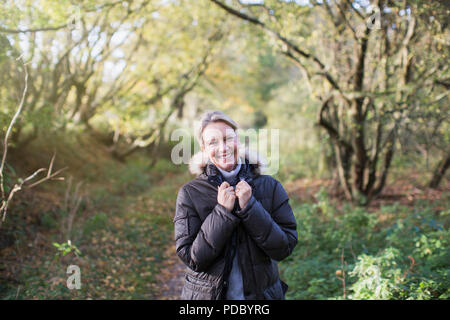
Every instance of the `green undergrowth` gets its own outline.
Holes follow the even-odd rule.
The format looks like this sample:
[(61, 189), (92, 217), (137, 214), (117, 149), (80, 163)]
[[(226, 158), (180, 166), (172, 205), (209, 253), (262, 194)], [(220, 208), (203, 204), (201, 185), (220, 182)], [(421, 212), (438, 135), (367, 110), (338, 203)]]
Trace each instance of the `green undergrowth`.
[(292, 203), (298, 225), (298, 235), (299, 241), (291, 256), (279, 264), (282, 277), (289, 285), (287, 299), (446, 299), (450, 299), (450, 269), (448, 264), (450, 260), (449, 241), (450, 210), (448, 206), (449, 194), (445, 193), (440, 201), (416, 200), (413, 206), (409, 207), (398, 204), (383, 206), (375, 212), (369, 212), (364, 208), (345, 204), (339, 209), (328, 197), (325, 191), (321, 190), (317, 195), (318, 203)]

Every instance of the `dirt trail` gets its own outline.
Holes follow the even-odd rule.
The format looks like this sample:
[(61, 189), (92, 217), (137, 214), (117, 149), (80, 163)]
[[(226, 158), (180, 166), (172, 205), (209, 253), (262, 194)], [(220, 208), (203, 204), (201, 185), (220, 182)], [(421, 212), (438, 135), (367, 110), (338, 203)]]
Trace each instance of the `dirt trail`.
[(179, 300), (184, 282), (184, 276), (186, 267), (176, 254), (175, 243), (167, 249), (165, 253), (166, 261), (159, 275), (156, 276), (159, 288), (159, 293), (155, 299), (162, 300)]
[[(171, 240), (164, 253), (164, 261), (160, 273), (156, 277), (156, 281), (155, 285), (157, 293), (154, 299), (163, 300), (179, 300), (184, 283), (184, 279), (186, 266), (184, 264), (179, 258), (176, 253), (175, 241)], [(171, 194), (177, 192), (185, 182), (191, 178), (188, 172), (182, 174), (168, 175), (158, 183), (158, 187), (155, 190), (156, 194), (162, 190), (167, 194)], [(175, 214), (175, 200), (171, 195), (170, 198), (169, 212), (173, 215)], [(166, 188), (167, 185), (171, 187)]]

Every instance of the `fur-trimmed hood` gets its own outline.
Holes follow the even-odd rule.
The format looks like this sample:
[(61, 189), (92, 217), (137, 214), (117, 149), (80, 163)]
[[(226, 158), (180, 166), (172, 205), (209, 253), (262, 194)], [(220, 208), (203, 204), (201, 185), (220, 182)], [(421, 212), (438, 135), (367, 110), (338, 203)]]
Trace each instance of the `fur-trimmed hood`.
[[(239, 156), (243, 164), (247, 161), (244, 160), (247, 160), (249, 164), (252, 164), (256, 174), (262, 174), (267, 167), (267, 163), (266, 159), (257, 152), (251, 150), (239, 149)], [(195, 175), (199, 175), (203, 173), (208, 162), (208, 156), (201, 151), (193, 155), (189, 162), (189, 170), (191, 174)]]

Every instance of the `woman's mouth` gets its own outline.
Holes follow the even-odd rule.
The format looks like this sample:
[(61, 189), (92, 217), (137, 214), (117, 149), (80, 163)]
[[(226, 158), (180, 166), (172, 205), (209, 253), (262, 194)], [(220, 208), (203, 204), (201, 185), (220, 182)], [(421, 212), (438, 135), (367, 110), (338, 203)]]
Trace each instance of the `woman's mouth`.
[(219, 155), (216, 157), (219, 161), (224, 162), (232, 162), (234, 161), (234, 157), (233, 152), (227, 152), (227, 153), (220, 155)]

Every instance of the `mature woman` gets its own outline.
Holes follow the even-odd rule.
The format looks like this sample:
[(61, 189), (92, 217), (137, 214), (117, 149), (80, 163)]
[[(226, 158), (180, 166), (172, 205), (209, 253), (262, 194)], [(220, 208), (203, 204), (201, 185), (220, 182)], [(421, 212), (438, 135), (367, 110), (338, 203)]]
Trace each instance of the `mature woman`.
[(201, 146), (202, 151), (190, 160), (190, 172), (198, 176), (184, 185), (178, 193), (174, 222), (177, 254), (187, 266), (184, 287), (181, 295), (182, 299), (199, 299), (203, 300), (218, 299), (236, 300), (241, 299), (283, 299), (288, 286), (280, 280), (277, 263), (290, 255), (297, 243), (296, 222), (285, 191), (281, 184), (270, 176), (261, 174), (261, 161), (248, 153), (241, 152), (236, 132), (238, 125), (230, 118), (220, 111), (208, 112), (202, 116), (197, 138)]

